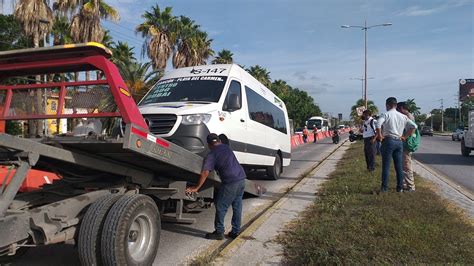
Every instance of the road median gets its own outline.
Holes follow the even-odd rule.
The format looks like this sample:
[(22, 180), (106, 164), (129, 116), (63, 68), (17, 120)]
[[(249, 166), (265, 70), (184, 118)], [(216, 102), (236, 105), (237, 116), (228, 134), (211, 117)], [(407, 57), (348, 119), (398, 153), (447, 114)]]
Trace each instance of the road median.
[(361, 144), (357, 143), (350, 147), (327, 182), (322, 185), (314, 204), (303, 213), (296, 222), (292, 223), (278, 239), (283, 246), (284, 264), (345, 264), (388, 263), (392, 264), (435, 263), (451, 263), (470, 264), (474, 259), (474, 227), (472, 221), (464, 213), (436, 194), (432, 183), (416, 175), (417, 191), (409, 193), (395, 193), (395, 176), (392, 171), (390, 178), (390, 192), (379, 194), (380, 182), (380, 157), (377, 158), (377, 171), (370, 173), (366, 171)]

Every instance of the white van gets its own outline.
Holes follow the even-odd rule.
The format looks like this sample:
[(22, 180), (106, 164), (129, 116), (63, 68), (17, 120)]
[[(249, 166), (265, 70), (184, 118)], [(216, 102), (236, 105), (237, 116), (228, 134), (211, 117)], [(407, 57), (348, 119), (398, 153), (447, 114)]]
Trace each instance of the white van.
[(320, 116), (313, 116), (306, 121), (306, 124), (309, 130), (313, 130), (316, 127), (318, 130), (318, 132), (329, 131), (329, 130), (331, 126), (329, 120)]
[(226, 65), (209, 65), (176, 69), (166, 74), (144, 97), (139, 104), (139, 108), (149, 126), (151, 132), (196, 153), (204, 156), (208, 152), (206, 138), (209, 133), (224, 134), (229, 138), (231, 147), (234, 151), (238, 160), (245, 168), (250, 169), (266, 168), (269, 176), (275, 179), (281, 174), (283, 166), (289, 166), (291, 158), (291, 149), (289, 121), (285, 104), (267, 88), (235, 63)]

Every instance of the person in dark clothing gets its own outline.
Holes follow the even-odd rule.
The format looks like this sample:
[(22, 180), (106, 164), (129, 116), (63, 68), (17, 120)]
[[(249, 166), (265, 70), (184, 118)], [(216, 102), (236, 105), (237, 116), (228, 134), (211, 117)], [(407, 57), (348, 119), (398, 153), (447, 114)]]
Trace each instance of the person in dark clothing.
[(376, 145), (376, 120), (371, 117), (371, 110), (365, 110), (362, 115), (363, 121), (364, 119), (363, 129), (364, 149), (364, 153), (366, 162), (367, 170), (370, 171), (375, 171), (375, 155), (377, 150)]
[(210, 151), (204, 161), (201, 174), (197, 185), (186, 189), (186, 193), (193, 193), (198, 192), (201, 187), (204, 183), (211, 171), (216, 170), (222, 181), (217, 193), (215, 200), (216, 211), (214, 224), (215, 228), (214, 232), (206, 234), (206, 238), (220, 240), (224, 238), (224, 219), (230, 205), (232, 207), (233, 213), (231, 222), (232, 226), (232, 231), (227, 235), (231, 238), (236, 238), (240, 232), (242, 213), (242, 199), (244, 192), (246, 175), (244, 169), (239, 163), (233, 152), (229, 146), (222, 143), (218, 135), (212, 133), (207, 136), (207, 141)]

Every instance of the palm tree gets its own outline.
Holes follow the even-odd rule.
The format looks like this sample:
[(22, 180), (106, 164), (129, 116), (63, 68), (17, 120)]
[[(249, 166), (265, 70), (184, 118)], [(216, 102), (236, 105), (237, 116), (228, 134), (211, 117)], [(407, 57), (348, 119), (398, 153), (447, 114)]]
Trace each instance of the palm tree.
[[(104, 31), (101, 25), (101, 19), (110, 19), (114, 21), (119, 20), (119, 16), (118, 11), (109, 5), (103, 0), (82, 0), (79, 12), (72, 17), (71, 28), (71, 36), (75, 42), (88, 42), (90, 41), (101, 42), (104, 35)], [(80, 1), (66, 0), (62, 0), (62, 1), (78, 3)], [(69, 8), (74, 9), (73, 3)]]
[(415, 100), (413, 99), (407, 99), (405, 102), (407, 109), (414, 117), (419, 116), (421, 114), (420, 110), (421, 108), (417, 106)]
[(117, 44), (114, 43), (111, 47), (113, 54), (111, 60), (117, 65), (121, 63), (126, 64), (137, 61), (136, 60), (134, 56), (133, 47), (129, 47), (128, 44), (120, 41), (119, 40)]
[(198, 31), (199, 33), (199, 25), (196, 25), (194, 21), (189, 18), (184, 16), (180, 16), (179, 20), (176, 20), (176, 45), (176, 49), (173, 56), (172, 61), (174, 68), (179, 68), (189, 66), (191, 65), (193, 60), (196, 56), (197, 36)]
[(14, 13), (15, 18), (19, 21), (26, 36), (31, 37), (33, 41), (33, 47), (39, 47), (40, 39), (48, 35), (52, 28), (53, 14), (51, 9), (48, 4), (45, 0), (18, 0), (15, 8)]
[(264, 85), (269, 88), (270, 88), (271, 85), (270, 72), (264, 68), (258, 65), (254, 65), (256, 66), (252, 66), (245, 70)]
[[(45, 0), (18, 0), (14, 12), (14, 17), (19, 21), (26, 36), (31, 37), (34, 48), (39, 47), (40, 38), (47, 36), (51, 30), (53, 17), (53, 13)], [(43, 124), (39, 120), (35, 121), (30, 121), (29, 125), (29, 135), (34, 137), (35, 136), (43, 134)], [(37, 90), (33, 99), (33, 104), (28, 106), (30, 113), (34, 109), (37, 111), (42, 108), (42, 95), (40, 90)], [(41, 76), (36, 76), (36, 80), (40, 80)]]
[(284, 101), (287, 99), (291, 91), (291, 87), (288, 85), (286, 81), (279, 79), (280, 80), (276, 80), (271, 84), (271, 88), (270, 88), (273, 92), (275, 94)]
[(219, 51), (217, 55), (212, 62), (212, 64), (232, 64), (233, 62), (233, 53), (229, 50), (224, 49), (220, 51)]
[(51, 32), (53, 36), (53, 45), (62, 45), (73, 42), (72, 41), (72, 39), (70, 35), (70, 24), (67, 18), (67, 17), (57, 14), (54, 19), (53, 27)]
[(208, 38), (208, 34), (206, 32), (202, 31), (198, 31), (197, 34), (197, 44), (195, 50), (196, 56), (195, 54), (194, 61), (189, 66), (204, 65), (206, 64), (208, 59), (215, 54), (211, 47), (211, 44), (213, 40)]
[(139, 102), (141, 99), (148, 91), (154, 83), (156, 83), (161, 76), (161, 72), (151, 70), (152, 65), (150, 62), (144, 63), (134, 62), (126, 63), (120, 62), (119, 67), (120, 71), (125, 83), (131, 92), (133, 97), (136, 102)]
[(142, 55), (146, 53), (151, 60), (153, 67), (158, 70), (163, 71), (166, 67), (167, 62), (173, 53), (173, 49), (177, 39), (177, 19), (172, 14), (172, 7), (167, 7), (163, 10), (160, 9), (158, 5), (153, 6), (151, 11), (147, 11), (141, 16), (146, 20), (136, 27), (136, 32), (141, 34), (145, 41), (142, 50)]
[[(357, 123), (358, 123), (362, 122), (362, 120), (358, 114), (356, 108), (360, 107), (365, 105), (365, 101), (363, 99), (359, 99), (356, 103), (356, 104), (351, 107), (351, 118)], [(378, 114), (378, 109), (374, 102), (370, 100), (368, 100), (367, 103), (367, 110), (370, 110), (373, 116), (374, 115)]]
[(109, 30), (105, 30), (101, 42), (104, 46), (111, 49), (113, 47), (114, 43), (113, 38), (110, 34), (110, 32)]

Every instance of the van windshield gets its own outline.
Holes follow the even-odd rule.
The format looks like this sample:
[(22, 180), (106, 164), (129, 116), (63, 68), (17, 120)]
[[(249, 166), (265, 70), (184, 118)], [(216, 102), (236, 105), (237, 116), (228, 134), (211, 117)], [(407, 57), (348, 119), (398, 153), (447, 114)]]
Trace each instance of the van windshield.
[(322, 120), (308, 120), (307, 126), (309, 130), (316, 128), (314, 127), (319, 128), (322, 126)]
[(158, 82), (142, 100), (139, 105), (143, 105), (155, 103), (172, 102), (218, 102), (222, 93), (227, 77), (219, 76), (200, 76), (198, 77), (184, 77), (162, 80)]

